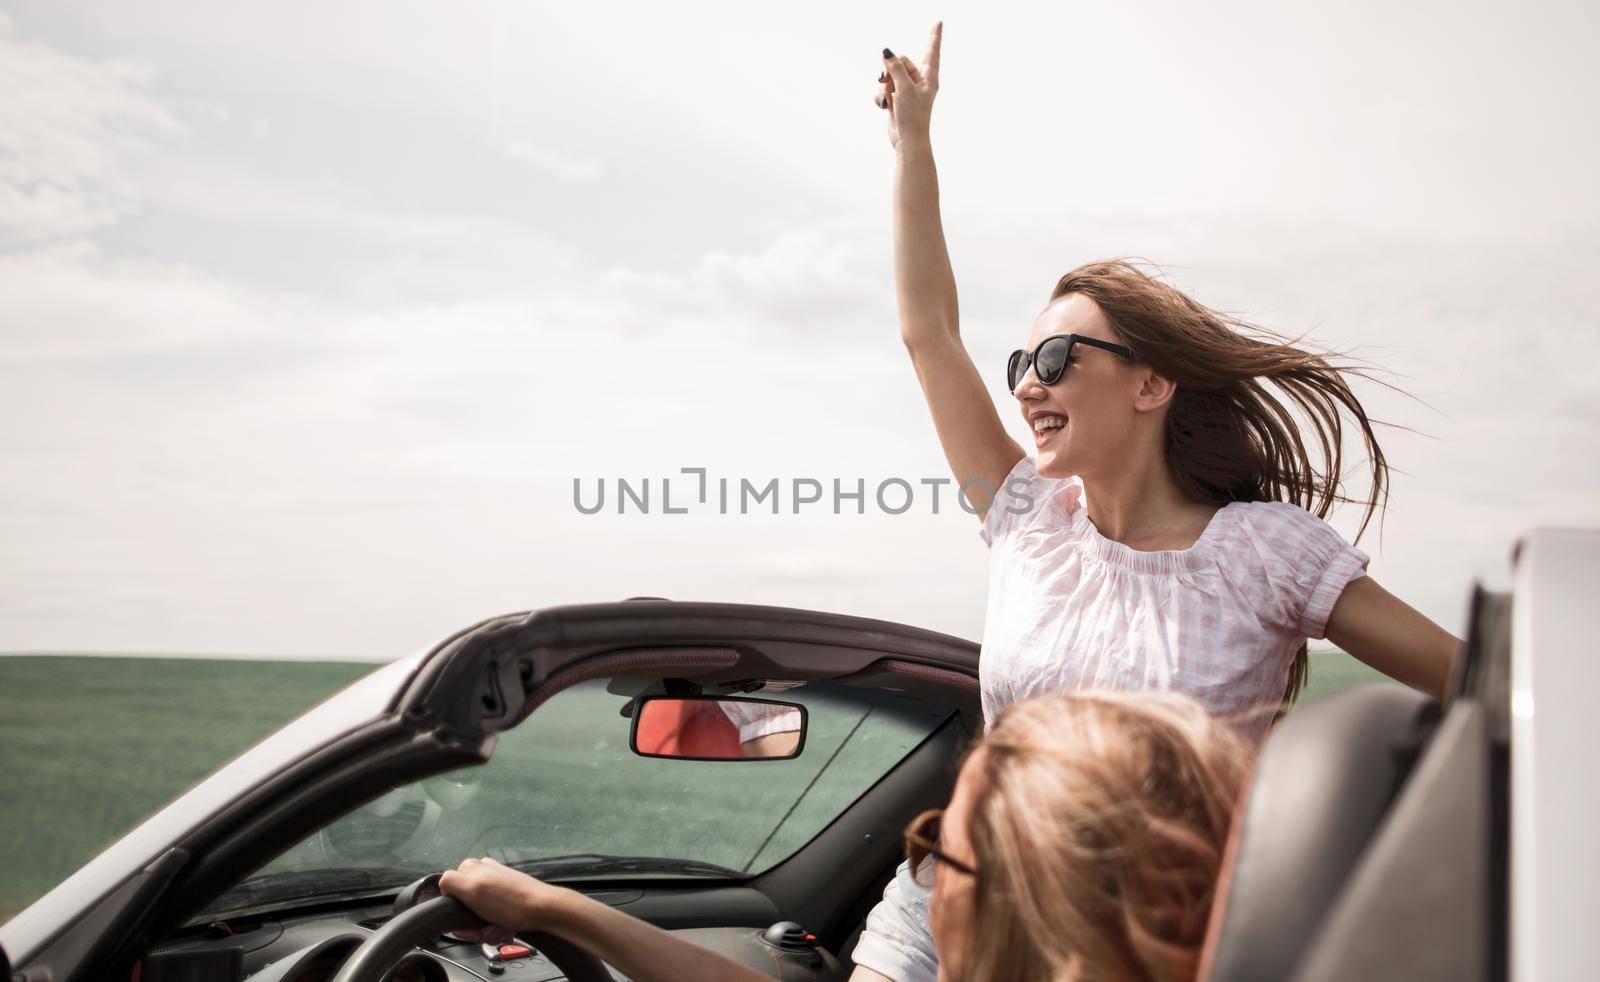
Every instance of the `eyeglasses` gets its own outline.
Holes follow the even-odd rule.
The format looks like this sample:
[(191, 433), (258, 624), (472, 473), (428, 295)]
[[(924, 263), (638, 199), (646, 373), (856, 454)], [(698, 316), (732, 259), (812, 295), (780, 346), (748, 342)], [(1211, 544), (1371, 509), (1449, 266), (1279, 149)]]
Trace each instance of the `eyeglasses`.
[(938, 808), (920, 813), (904, 830), (904, 842), (913, 880), (922, 885), (930, 887), (934, 884), (932, 866), (925, 866), (927, 858), (931, 856), (955, 870), (976, 877), (976, 870), (969, 865), (953, 858), (938, 848), (941, 821), (944, 809)]
[(1052, 335), (1042, 340), (1031, 353), (1023, 349), (1016, 350), (1010, 356), (1007, 369), (1008, 388), (1015, 391), (1031, 364), (1041, 384), (1051, 385), (1058, 381), (1070, 361), (1073, 347), (1079, 343), (1112, 352), (1130, 360), (1134, 359), (1132, 351), (1125, 346), (1096, 338), (1075, 334)]

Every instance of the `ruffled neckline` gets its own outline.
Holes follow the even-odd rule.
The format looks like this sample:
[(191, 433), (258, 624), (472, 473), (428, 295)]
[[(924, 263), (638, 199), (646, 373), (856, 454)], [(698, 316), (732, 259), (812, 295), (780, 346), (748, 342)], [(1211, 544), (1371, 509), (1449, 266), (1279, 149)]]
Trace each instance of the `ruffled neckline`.
[(1090, 520), (1080, 493), (1071, 518), (1072, 528), (1091, 554), (1110, 564), (1143, 573), (1168, 574), (1201, 569), (1213, 561), (1217, 543), (1238, 513), (1241, 502), (1229, 502), (1215, 512), (1194, 544), (1185, 549), (1148, 551), (1136, 549), (1104, 536)]

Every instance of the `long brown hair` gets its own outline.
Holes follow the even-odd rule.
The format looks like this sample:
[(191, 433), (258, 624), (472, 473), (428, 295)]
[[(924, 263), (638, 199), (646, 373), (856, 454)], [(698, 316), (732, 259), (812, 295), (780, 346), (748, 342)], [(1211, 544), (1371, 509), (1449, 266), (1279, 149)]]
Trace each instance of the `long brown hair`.
[[(1234, 501), (1279, 501), (1297, 504), (1324, 520), (1336, 503), (1358, 501), (1366, 505), (1356, 540), (1388, 502), (1389, 470), (1369, 416), (1347, 382), (1347, 377), (1373, 378), (1365, 369), (1295, 345), (1270, 331), (1205, 306), (1124, 258), (1087, 263), (1062, 276), (1051, 293), (1051, 302), (1070, 294), (1084, 294), (1097, 304), (1134, 357), (1177, 385), (1165, 422), (1164, 451), (1167, 467), (1181, 491), (1192, 500), (1221, 506)], [(1362, 499), (1345, 495), (1342, 466), (1346, 413), (1355, 425), (1370, 463), (1371, 493)], [(1284, 698), (1287, 704), (1298, 696), (1308, 677), (1307, 647), (1302, 643), (1293, 661)]]
[(1142, 979), (1170, 982), (1195, 978), (1227, 841), (1251, 762), (1251, 750), (1231, 727), (1211, 717), (1195, 699), (1173, 691), (1055, 693), (1018, 702), (1004, 712), (967, 761), (980, 773), (969, 829), (977, 871), (972, 940), (964, 964), (951, 966), (962, 981), (999, 979), (1036, 982)]

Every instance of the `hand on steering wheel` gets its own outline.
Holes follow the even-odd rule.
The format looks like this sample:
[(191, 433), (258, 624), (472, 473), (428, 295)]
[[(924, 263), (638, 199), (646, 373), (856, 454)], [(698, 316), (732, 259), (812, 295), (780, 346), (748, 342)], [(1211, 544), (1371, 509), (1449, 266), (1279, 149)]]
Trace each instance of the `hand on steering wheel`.
[[(612, 976), (598, 958), (574, 944), (556, 936), (535, 931), (531, 918), (538, 908), (518, 910), (509, 905), (525, 886), (516, 883), (515, 877), (526, 879), (546, 890), (558, 890), (490, 860), (467, 860), (460, 869), (426, 877), (402, 891), (402, 896), (424, 897), (445, 889), (457, 895), (436, 895), (402, 911), (383, 925), (347, 959), (333, 982), (380, 982), (403, 956), (418, 946), (427, 945), (446, 932), (487, 941), (487, 932), (499, 928), (514, 928), (546, 956), (572, 982), (611, 982)], [(476, 910), (457, 898), (465, 894), (485, 904), (483, 911), (494, 921), (508, 921), (490, 926)], [(476, 873), (462, 874), (469, 864), (491, 864)]]
[(468, 858), (458, 868), (441, 874), (438, 885), (443, 894), (460, 900), (485, 922), (486, 927), (460, 935), (468, 939), (492, 943), (497, 934), (529, 929), (547, 921), (546, 912), (551, 909), (550, 894), (561, 889), (542, 882), (527, 874), (510, 868), (490, 858)]

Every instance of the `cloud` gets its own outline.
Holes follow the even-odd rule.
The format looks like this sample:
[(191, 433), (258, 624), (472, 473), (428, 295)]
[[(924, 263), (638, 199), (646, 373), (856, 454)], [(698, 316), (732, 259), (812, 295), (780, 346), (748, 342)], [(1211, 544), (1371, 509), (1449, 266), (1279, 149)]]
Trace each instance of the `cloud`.
[(598, 162), (581, 158), (540, 146), (532, 141), (521, 138), (514, 138), (503, 142), (502, 151), (510, 158), (530, 165), (561, 181), (571, 183), (583, 183), (595, 181), (603, 175), (603, 168)]
[(14, 243), (31, 243), (82, 235), (115, 222), (133, 206), (121, 176), (122, 159), (147, 147), (152, 139), (170, 137), (184, 131), (176, 117), (140, 90), (154, 71), (130, 61), (85, 59), (19, 36), (12, 18), (0, 13), (0, 91), (7, 93), (0, 103), (0, 236)]
[[(730, 89), (720, 57), (749, 68), (736, 48), (661, 47), (653, 24), (600, 31), (581, 10), (517, 8), (505, 33), (453, 13), (422, 21), (337, 9), (339, 28), (305, 38), (307, 8), (262, 8), (260, 20), (195, 3), (164, 19), (130, 5), (51, 21), (112, 50), (160, 54), (160, 65), (73, 55), (0, 25), (0, 412), (19, 423), (0, 437), (0, 541), (7, 542), (5, 646), (404, 652), (488, 611), (643, 594), (847, 609), (976, 636), (981, 627), (984, 557), (969, 515), (710, 520), (575, 515), (570, 479), (662, 477), (696, 465), (735, 479), (941, 477), (947, 469), (897, 330), (892, 284), (887, 151), (863, 93), (877, 69), (874, 41), (858, 82), (836, 20), (776, 33), (752, 14), (735, 25), (770, 65), (807, 65), (806, 72)], [(1528, 215), (1499, 228), (1512, 197), (1432, 223), (1456, 198), (1476, 202), (1513, 150), (1426, 193), (1410, 177), (1431, 167), (1404, 112), (1336, 134), (1348, 157), (1319, 165), (1329, 119), (1314, 113), (1267, 125), (1301, 91), (1334, 92), (1307, 74), (1259, 104), (1254, 44), (1216, 75), (1166, 27), (1079, 32), (1088, 63), (1027, 54), (1053, 33), (1032, 27), (1019, 61), (1001, 13), (949, 41), (939, 138), (944, 217), (961, 292), (964, 338), (1007, 423), (1026, 444), (998, 371), (1067, 267), (1112, 254), (1151, 255), (1199, 299), (1332, 346), (1362, 346), (1435, 409), (1374, 394), (1374, 407), (1432, 436), (1385, 438), (1401, 477), (1375, 575), (1410, 602), (1456, 627), (1470, 575), (1498, 560), (1526, 525), (1590, 515), (1600, 484), (1588, 447), (1600, 441), (1594, 381), (1597, 242), (1592, 229), (1557, 233)], [(1052, 93), (1115, 68), (1116, 97), (1050, 116)], [(1408, 132), (1405, 167), (1347, 167), (1395, 126)], [(1376, 77), (1340, 113), (1364, 112), (1387, 84)], [(1190, 90), (1138, 78), (1155, 60)], [(1542, 146), (1557, 133), (1531, 116), (1516, 123)], [(1533, 199), (1588, 189), (1552, 179)], [(1126, 11), (1092, 12), (1112, 29)], [(1569, 167), (1594, 159), (1580, 140)]]
[(644, 271), (623, 267), (610, 269), (599, 277), (599, 288), (637, 299), (642, 308), (666, 313), (682, 322), (717, 325), (710, 330), (742, 336), (761, 336), (779, 330), (805, 337), (858, 335), (871, 324), (885, 330), (893, 315), (889, 252), (884, 230), (851, 219), (792, 223), (749, 251), (712, 250), (680, 272)]

